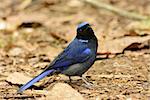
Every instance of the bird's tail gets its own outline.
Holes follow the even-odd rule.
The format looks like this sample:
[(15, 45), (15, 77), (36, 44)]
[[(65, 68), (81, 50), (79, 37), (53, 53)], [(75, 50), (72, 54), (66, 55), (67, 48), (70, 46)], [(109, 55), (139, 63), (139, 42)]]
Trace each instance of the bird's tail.
[(31, 86), (38, 81), (42, 79), (46, 76), (52, 73), (53, 72), (55, 71), (52, 69), (50, 70), (48, 70), (43, 72), (39, 75), (34, 78), (22, 86), (17, 92), (20, 93), (22, 92)]

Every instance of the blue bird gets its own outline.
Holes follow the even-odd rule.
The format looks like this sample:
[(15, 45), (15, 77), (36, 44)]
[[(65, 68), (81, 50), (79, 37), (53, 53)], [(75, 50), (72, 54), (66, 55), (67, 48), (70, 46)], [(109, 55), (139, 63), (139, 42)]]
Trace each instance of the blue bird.
[(69, 80), (71, 76), (80, 76), (83, 80), (85, 83), (89, 83), (81, 76), (94, 64), (96, 57), (97, 50), (98, 44), (98, 42), (93, 30), (92, 29), (90, 25), (86, 22), (82, 22), (84, 23), (79, 24), (77, 28), (77, 34), (74, 40), (69, 44), (67, 48), (65, 48), (63, 52), (62, 52), (53, 60), (51, 64), (49, 64), (45, 70), (40, 74), (31, 80), (21, 87), (18, 91), (19, 94), (31, 86), (35, 83), (47, 76), (49, 75), (58, 74), (60, 73), (69, 76)]

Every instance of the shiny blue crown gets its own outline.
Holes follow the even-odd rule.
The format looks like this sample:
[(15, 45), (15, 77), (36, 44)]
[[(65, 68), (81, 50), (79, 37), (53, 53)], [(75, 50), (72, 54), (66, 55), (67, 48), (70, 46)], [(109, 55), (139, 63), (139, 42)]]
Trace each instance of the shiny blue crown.
[(82, 22), (84, 23), (79, 24), (77, 28), (78, 29), (90, 23), (86, 22)]

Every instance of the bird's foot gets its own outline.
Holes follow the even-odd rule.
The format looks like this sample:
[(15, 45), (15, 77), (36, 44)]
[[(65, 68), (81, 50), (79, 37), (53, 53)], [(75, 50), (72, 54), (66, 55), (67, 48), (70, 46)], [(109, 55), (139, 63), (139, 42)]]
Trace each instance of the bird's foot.
[(87, 81), (88, 80), (84, 77), (81, 77), (85, 84), (82, 85), (85, 87), (91, 89), (94, 87), (95, 87), (95, 85)]
[(84, 84), (82, 84), (82, 86), (89, 89), (93, 89), (94, 87), (95, 86), (91, 83), (87, 83), (89, 84), (86, 83)]

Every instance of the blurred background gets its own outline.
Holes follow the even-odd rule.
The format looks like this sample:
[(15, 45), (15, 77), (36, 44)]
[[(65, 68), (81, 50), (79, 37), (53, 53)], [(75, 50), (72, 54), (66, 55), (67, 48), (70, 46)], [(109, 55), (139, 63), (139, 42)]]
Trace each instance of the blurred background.
[[(113, 99), (129, 99), (127, 100), (147, 99), (150, 95), (149, 85), (150, 57), (150, 1), (148, 0), (74, 0), (1, 0), (0, 5), (0, 94), (2, 94), (0, 98), (5, 99), (52, 99), (51, 96), (47, 95), (44, 90), (46, 89), (51, 91), (52, 83), (55, 84), (57, 79), (50, 77), (43, 80), (23, 94), (16, 94), (16, 90), (23, 84), (25, 83), (33, 77), (39, 74), (73, 39), (76, 35), (76, 29), (78, 24), (82, 22), (89, 22), (91, 25), (98, 39), (99, 46), (98, 49), (98, 59), (91, 69), (85, 74), (90, 82), (97, 85), (97, 88), (92, 89), (88, 89), (81, 86), (84, 83), (79, 79), (72, 84), (67, 83), (81, 94), (82, 97), (90, 100)], [(68, 82), (66, 78), (62, 78), (61, 82), (67, 81)], [(48, 79), (53, 80), (49, 84)]]

